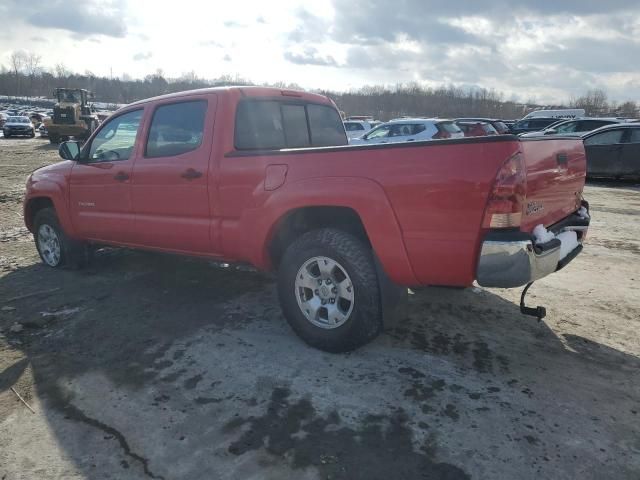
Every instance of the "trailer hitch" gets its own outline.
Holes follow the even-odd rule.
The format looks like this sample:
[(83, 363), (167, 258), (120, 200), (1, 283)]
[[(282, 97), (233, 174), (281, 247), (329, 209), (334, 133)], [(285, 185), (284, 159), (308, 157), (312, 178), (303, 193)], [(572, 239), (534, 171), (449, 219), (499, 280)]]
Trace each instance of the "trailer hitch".
[(540, 322), (546, 315), (546, 307), (538, 306), (534, 308), (525, 306), (525, 297), (527, 292), (534, 282), (531, 282), (526, 285), (521, 295), (520, 304), (520, 312), (525, 315), (536, 317)]

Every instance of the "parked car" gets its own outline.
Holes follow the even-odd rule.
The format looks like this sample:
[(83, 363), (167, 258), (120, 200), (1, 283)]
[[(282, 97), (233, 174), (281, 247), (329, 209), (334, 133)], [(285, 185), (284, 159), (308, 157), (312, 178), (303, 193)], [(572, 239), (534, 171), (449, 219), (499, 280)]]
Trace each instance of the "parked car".
[(6, 114), (2, 113), (0, 113), (0, 128), (2, 128), (6, 122), (6, 121), (8, 117)]
[(621, 123), (602, 127), (583, 136), (587, 161), (587, 176), (592, 177), (629, 178), (640, 178), (640, 123)]
[(497, 119), (479, 118), (456, 118), (456, 123), (461, 121), (464, 122), (485, 122), (489, 124), (496, 130), (497, 134), (509, 134), (510, 130), (508, 126), (501, 120)]
[(530, 132), (539, 131), (544, 129), (555, 123), (559, 122), (559, 118), (545, 117), (540, 117), (542, 118), (521, 119), (511, 126), (511, 133), (516, 134), (516, 135)]
[(526, 133), (521, 136), (526, 137), (535, 137), (547, 135), (555, 135), (557, 134), (573, 136), (581, 136), (585, 133), (607, 125), (622, 123), (627, 121), (613, 118), (583, 118), (581, 119), (560, 121), (549, 126), (542, 131)]
[(465, 137), (473, 137), (493, 135), (497, 135), (498, 133), (494, 127), (490, 123), (486, 122), (478, 121), (464, 121), (456, 120), (455, 124), (461, 129)]
[(363, 136), (359, 138), (350, 139), (350, 143), (355, 145), (362, 144), (375, 144), (394, 143), (429, 140), (436, 139), (459, 138), (465, 137), (463, 133), (457, 125), (451, 120), (435, 119), (405, 118), (403, 119), (393, 120), (378, 126)]
[(39, 127), (39, 131), (40, 137), (45, 138), (49, 137), (48, 136), (48, 131), (45, 124), (43, 122)]
[(580, 118), (585, 116), (586, 113), (584, 109), (544, 109), (540, 110), (533, 111), (527, 114), (523, 119), (542, 118), (571, 119)]
[[(582, 193), (586, 171), (582, 139), (567, 138), (526, 140), (502, 136), (381, 145), (349, 146), (340, 114), (331, 99), (315, 94), (256, 87), (224, 87), (167, 95), (130, 104), (112, 115), (82, 146), (76, 141), (63, 142), (58, 149), (65, 160), (36, 170), (27, 179), (23, 215), (44, 264), (55, 268), (86, 263), (91, 244), (134, 247), (252, 264), (260, 269), (277, 271), (279, 300), (289, 325), (310, 345), (332, 352), (351, 350), (372, 340), (381, 332), (407, 286), (433, 285), (470, 286), (475, 280), (487, 287), (518, 287), (543, 277), (568, 264), (580, 251), (589, 222)], [(425, 126), (424, 131), (462, 135), (452, 122), (415, 120), (406, 124)], [(532, 232), (545, 227), (552, 233), (543, 243)], [(167, 139), (164, 132), (181, 133)]]
[(372, 129), (371, 124), (367, 121), (353, 120), (344, 121), (345, 130), (349, 139), (354, 138), (360, 137)]
[(8, 138), (12, 136), (26, 136), (35, 137), (35, 129), (28, 116), (10, 116), (7, 120), (3, 126), (3, 133), (5, 138)]

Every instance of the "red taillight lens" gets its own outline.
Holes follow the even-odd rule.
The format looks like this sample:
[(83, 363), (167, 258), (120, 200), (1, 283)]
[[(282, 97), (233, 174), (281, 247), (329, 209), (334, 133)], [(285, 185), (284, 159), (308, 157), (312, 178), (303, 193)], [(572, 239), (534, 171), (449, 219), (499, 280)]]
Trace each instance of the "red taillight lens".
[(489, 196), (483, 222), (483, 228), (508, 228), (519, 227), (521, 222), (523, 207), (526, 200), (526, 172), (523, 157), (521, 153), (517, 153), (508, 159), (503, 165), (496, 176), (493, 188)]
[(432, 139), (446, 139), (451, 138), (451, 134), (448, 131), (444, 130), (440, 130), (435, 134), (433, 135)]

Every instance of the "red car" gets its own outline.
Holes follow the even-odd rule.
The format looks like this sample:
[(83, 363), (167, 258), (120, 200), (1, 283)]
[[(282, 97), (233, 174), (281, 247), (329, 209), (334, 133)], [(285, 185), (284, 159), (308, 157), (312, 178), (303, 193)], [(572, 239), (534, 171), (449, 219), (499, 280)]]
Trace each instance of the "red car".
[(499, 135), (506, 134), (511, 134), (510, 129), (508, 125), (503, 121), (498, 119), (486, 118), (459, 118), (455, 121), (470, 122), (481, 122), (490, 124), (496, 131)]
[[(54, 268), (85, 263), (92, 245), (122, 246), (249, 263), (261, 269), (277, 271), (280, 303), (290, 326), (309, 344), (328, 351), (346, 351), (367, 343), (380, 332), (396, 304), (393, 295), (406, 294), (406, 286), (434, 285), (469, 286), (475, 280), (489, 287), (520, 287), (560, 269), (578, 254), (589, 222), (582, 194), (585, 177), (585, 158), (582, 140), (565, 138), (524, 141), (510, 135), (377, 145), (349, 146), (339, 113), (332, 101), (320, 95), (272, 88), (232, 87), (199, 90), (159, 97), (131, 104), (112, 114), (84, 144), (65, 142), (59, 148), (65, 161), (36, 170), (28, 179), (23, 214), (44, 264)], [(544, 242), (533, 233), (544, 227)], [(574, 237), (574, 245), (564, 241), (562, 235)]]
[(477, 137), (493, 135), (498, 135), (497, 131), (491, 124), (487, 122), (475, 121), (464, 121), (458, 120), (454, 123), (463, 131), (465, 137)]

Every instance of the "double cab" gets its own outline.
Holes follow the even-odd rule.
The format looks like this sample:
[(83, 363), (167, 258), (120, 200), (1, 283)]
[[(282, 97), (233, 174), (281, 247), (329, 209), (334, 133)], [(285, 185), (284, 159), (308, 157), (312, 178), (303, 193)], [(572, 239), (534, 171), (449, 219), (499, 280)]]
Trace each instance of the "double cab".
[[(153, 250), (251, 264), (260, 269), (277, 271), (279, 299), (286, 319), (301, 339), (318, 348), (335, 352), (353, 349), (372, 340), (382, 330), (394, 301), (392, 292), (418, 286), (469, 286), (475, 281), (487, 287), (520, 287), (558, 270), (579, 253), (589, 223), (582, 194), (585, 178), (585, 154), (581, 139), (556, 137), (525, 140), (511, 135), (349, 146), (339, 111), (329, 98), (311, 93), (259, 87), (231, 87), (196, 90), (131, 103), (108, 118), (85, 143), (65, 142), (59, 148), (64, 161), (34, 171), (27, 180), (23, 214), (44, 264), (55, 268), (86, 263), (91, 246), (106, 245)], [(569, 254), (562, 254), (561, 233), (573, 231), (578, 241)], [(552, 238), (541, 242), (532, 232), (542, 225)]]

